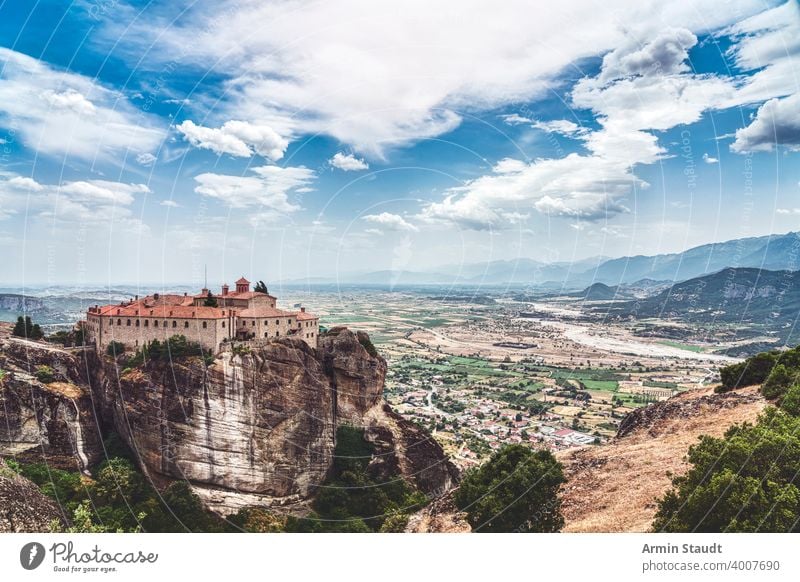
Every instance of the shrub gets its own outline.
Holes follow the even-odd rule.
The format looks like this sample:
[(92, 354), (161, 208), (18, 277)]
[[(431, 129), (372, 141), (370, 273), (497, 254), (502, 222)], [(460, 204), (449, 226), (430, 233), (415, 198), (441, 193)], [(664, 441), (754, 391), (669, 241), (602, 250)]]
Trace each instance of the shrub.
[(40, 382), (45, 383), (52, 383), (55, 379), (55, 373), (53, 369), (49, 366), (45, 365), (40, 365), (36, 367), (35, 376)]
[(761, 392), (764, 397), (770, 399), (774, 399), (780, 397), (794, 382), (797, 375), (797, 371), (787, 367), (782, 364), (776, 364), (761, 388)]
[(125, 352), (125, 345), (121, 342), (115, 341), (111, 341), (107, 346), (106, 350), (106, 354), (110, 356), (115, 358), (119, 355)]
[(564, 523), (557, 494), (559, 487), (565, 480), (561, 465), (549, 451), (534, 451), (522, 445), (511, 445), (500, 450), (484, 465), (468, 472), (455, 494), (455, 500), (458, 507), (467, 512), (467, 519), (475, 531), (486, 532), (558, 532)]
[(747, 359), (743, 362), (721, 368), (720, 372), (722, 384), (717, 390), (717, 392), (725, 392), (735, 388), (759, 384), (765, 381), (777, 361), (779, 354), (778, 352), (763, 352)]
[(800, 416), (800, 384), (794, 384), (788, 388), (780, 402), (780, 408), (792, 416)]
[(366, 333), (358, 332), (358, 338), (359, 342), (364, 348), (368, 353), (371, 357), (377, 357), (378, 353), (374, 345), (369, 337)]
[(769, 406), (754, 424), (745, 423), (731, 427), (722, 438), (703, 436), (698, 444), (691, 447), (687, 457), (691, 467), (685, 475), (673, 479), (673, 487), (658, 503), (659, 508), (653, 526), (654, 531), (677, 532), (784, 532), (797, 531), (800, 527), (800, 490), (795, 483), (800, 466), (800, 419)]

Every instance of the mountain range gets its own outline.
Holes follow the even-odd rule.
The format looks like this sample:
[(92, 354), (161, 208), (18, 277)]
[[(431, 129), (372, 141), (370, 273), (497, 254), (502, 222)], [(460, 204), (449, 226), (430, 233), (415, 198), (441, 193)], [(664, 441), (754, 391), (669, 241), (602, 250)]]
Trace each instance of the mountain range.
[(382, 285), (393, 287), (404, 285), (521, 285), (541, 287), (545, 289), (579, 290), (594, 283), (601, 283), (612, 286), (622, 284), (631, 285), (646, 280), (670, 284), (717, 272), (728, 267), (760, 268), (770, 270), (800, 270), (800, 233), (790, 232), (785, 234), (743, 238), (698, 246), (679, 253), (627, 256), (617, 258), (595, 257), (572, 262), (559, 262), (547, 263), (528, 258), (445, 265), (429, 270), (388, 270), (345, 273), (337, 277), (320, 277), (282, 281), (281, 285), (356, 284)]

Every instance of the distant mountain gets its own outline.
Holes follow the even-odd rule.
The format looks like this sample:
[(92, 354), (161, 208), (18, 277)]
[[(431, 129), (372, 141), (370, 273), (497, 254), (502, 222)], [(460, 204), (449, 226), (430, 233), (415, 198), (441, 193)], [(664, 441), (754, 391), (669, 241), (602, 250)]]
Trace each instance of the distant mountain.
[(634, 314), (640, 318), (656, 317), (675, 318), (696, 322), (719, 322), (763, 324), (772, 329), (791, 329), (800, 312), (800, 271), (771, 271), (752, 268), (726, 268), (716, 273), (680, 282), (657, 294), (620, 307), (619, 311), (624, 314)]
[(611, 287), (602, 283), (595, 283), (575, 295), (587, 301), (608, 301), (621, 298), (620, 293), (617, 287)]
[(596, 281), (612, 285), (623, 283), (632, 283), (645, 278), (660, 280), (681, 281), (716, 272), (727, 267), (750, 267), (774, 270), (800, 270), (800, 261), (797, 257), (800, 246), (800, 234), (791, 232), (786, 234), (746, 238), (698, 246), (679, 253), (644, 256), (624, 257), (603, 262), (595, 269), (590, 269), (571, 278), (571, 282), (575, 283)]

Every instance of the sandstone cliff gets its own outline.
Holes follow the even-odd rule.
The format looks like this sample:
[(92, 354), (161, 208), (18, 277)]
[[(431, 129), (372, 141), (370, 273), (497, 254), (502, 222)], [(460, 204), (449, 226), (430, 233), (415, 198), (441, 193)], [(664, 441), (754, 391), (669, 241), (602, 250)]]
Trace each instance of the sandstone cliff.
[[(101, 442), (98, 421), (95, 416), (85, 363), (80, 356), (48, 345), (16, 338), (7, 338), (0, 341), (0, 439), (0, 452), (31, 460), (46, 460), (59, 468), (84, 470), (101, 458)], [(41, 376), (43, 366), (51, 377)]]
[[(365, 427), (365, 434), (379, 452), (372, 461), (376, 473), (391, 476), (402, 475), (431, 497), (451, 489), (459, 475), (438, 444), (424, 432), (391, 411), (382, 398), (387, 363), (374, 352), (366, 334), (356, 334), (342, 327), (322, 336), (317, 350), (300, 340), (285, 337), (253, 346), (241, 345), (222, 352), (211, 363), (197, 357), (150, 361), (128, 368), (124, 356), (116, 360), (95, 352), (73, 353), (39, 343), (8, 339), (1, 346), (5, 361), (0, 365), (7, 373), (0, 387), (0, 397), (7, 406), (0, 411), (0, 424), (11, 427), (0, 438), (0, 453), (45, 452), (49, 459), (84, 468), (102, 458), (101, 436), (113, 430), (133, 449), (143, 471), (157, 484), (186, 479), (213, 510), (227, 514), (247, 505), (296, 506), (313, 495), (332, 467), (337, 425), (348, 424)], [(47, 365), (54, 371), (54, 381), (44, 383), (35, 377), (38, 366)]]
[(711, 388), (692, 390), (677, 395), (671, 399), (634, 411), (623, 421), (615, 438), (606, 445), (567, 450), (557, 455), (565, 467), (566, 482), (561, 489), (562, 509), (566, 523), (564, 532), (644, 532), (650, 529), (657, 508), (656, 501), (671, 487), (671, 478), (687, 471), (685, 456), (690, 446), (697, 443), (700, 435), (721, 436), (733, 424), (754, 420), (766, 404), (757, 387), (749, 387), (722, 394), (714, 394)]

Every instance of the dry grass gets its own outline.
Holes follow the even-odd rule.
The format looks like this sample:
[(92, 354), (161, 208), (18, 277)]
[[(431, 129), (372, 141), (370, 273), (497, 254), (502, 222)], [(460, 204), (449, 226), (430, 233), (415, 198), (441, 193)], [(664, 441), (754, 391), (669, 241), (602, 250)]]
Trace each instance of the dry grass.
[(559, 454), (568, 480), (561, 492), (566, 532), (643, 532), (649, 530), (656, 511), (656, 500), (670, 488), (672, 476), (685, 472), (687, 468), (684, 458), (688, 449), (702, 435), (720, 436), (733, 424), (745, 421), (753, 421), (766, 404), (755, 386), (715, 396), (710, 388), (692, 390), (678, 395), (666, 402), (680, 405), (676, 410), (635, 427), (629, 434), (602, 446), (568, 450)]

